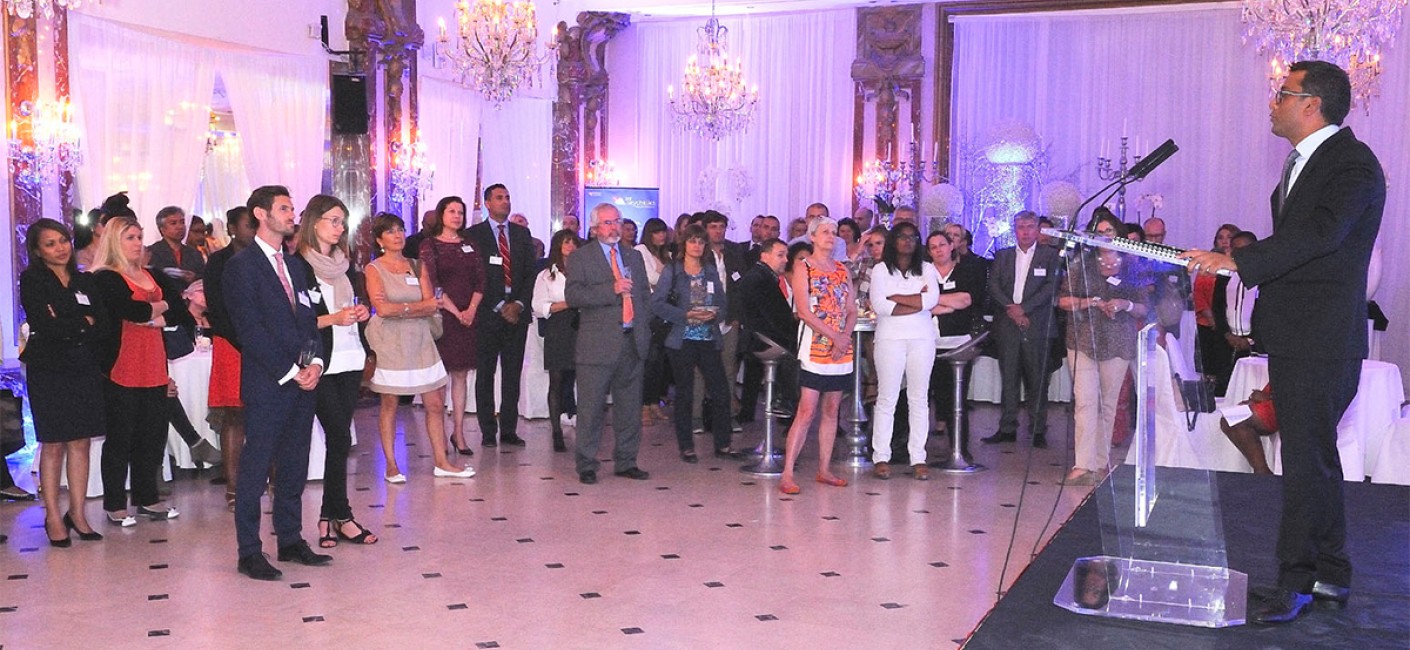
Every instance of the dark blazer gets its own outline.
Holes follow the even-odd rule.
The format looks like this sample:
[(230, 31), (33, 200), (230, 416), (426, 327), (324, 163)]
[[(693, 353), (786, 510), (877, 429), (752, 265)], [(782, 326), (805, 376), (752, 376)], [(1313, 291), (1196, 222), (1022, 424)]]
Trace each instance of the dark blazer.
[[(620, 356), (625, 337), (622, 333), (622, 297), (613, 291), (614, 280), (610, 263), (601, 245), (593, 240), (577, 249), (569, 258), (565, 297), (569, 306), (578, 309), (580, 314), (575, 362), (579, 365), (612, 365)], [(646, 359), (650, 343), (651, 296), (645, 268), (640, 252), (619, 244), (618, 249), (633, 281), (632, 294), (634, 313), (632, 339), (636, 346), (639, 359)]]
[[(119, 355), (121, 342), (121, 321), (144, 323), (153, 319), (151, 304), (133, 299), (133, 295), (121, 273), (107, 268), (94, 273), (94, 279), (106, 316), (105, 321), (107, 325), (101, 332), (96, 349), (100, 367), (105, 374), (110, 372)], [(150, 272), (161, 291), (162, 298), (169, 306), (163, 317), (170, 324), (192, 324), (186, 301), (181, 297), (181, 290), (176, 283), (159, 272), (154, 271)]]
[(198, 280), (202, 278), (206, 267), (206, 261), (198, 250), (191, 246), (182, 244), (181, 264), (177, 265), (175, 255), (170, 245), (164, 238), (146, 247), (150, 253), (150, 268), (159, 271), (163, 269), (174, 267), (193, 272)]
[(223, 281), (223, 275), (226, 264), (236, 251), (230, 244), (210, 255), (207, 261), (204, 277), (204, 288), (207, 304), (206, 316), (211, 325), (211, 334), (226, 339), (237, 351), (240, 347), (226, 308)]
[[(21, 273), (19, 282), (20, 300), (30, 332), (21, 360), (28, 365), (64, 358), (75, 347), (92, 347), (106, 324), (106, 315), (102, 308), (101, 299), (92, 275), (84, 272), (73, 274), (68, 287), (64, 287), (57, 276), (45, 264), (36, 262), (32, 264)], [(80, 304), (78, 296), (81, 292), (89, 304)], [(86, 318), (93, 318), (91, 325)]]
[[(1030, 320), (1029, 333), (1041, 333), (1048, 337), (1055, 336), (1055, 328), (1051, 326), (1054, 309), (1054, 301), (1059, 282), (1059, 252), (1054, 248), (1035, 244), (1035, 251), (1024, 288), (1022, 304), (1023, 310)], [(1010, 247), (995, 252), (988, 279), (988, 295), (993, 309), (997, 335), (1002, 336), (1009, 331), (1017, 332), (1017, 328), (1003, 312), (1014, 303), (1012, 296), (1015, 284), (1016, 248)], [(1043, 275), (1037, 275), (1042, 268)]]
[[(729, 311), (732, 315), (729, 319), (738, 320), (742, 311), (741, 298), (734, 288), (751, 265), (746, 260), (746, 253), (747, 247), (733, 242), (726, 241), (722, 253), (726, 268), (719, 270), (720, 279), (725, 285), (726, 294)], [(707, 248), (706, 260), (714, 260), (713, 250)], [(730, 320), (723, 320), (722, 323), (726, 323)]]
[(946, 290), (942, 283), (941, 294), (965, 292), (971, 295), (971, 305), (967, 308), (937, 317), (937, 329), (942, 336), (952, 336), (967, 335), (974, 332), (976, 323), (980, 320), (985, 312), (984, 307), (988, 294), (987, 266), (978, 260), (984, 259), (970, 255), (962, 257), (951, 272), (950, 281), (956, 285), (953, 289)]
[[(690, 296), (690, 276), (686, 274), (681, 261), (674, 261), (664, 267), (650, 301), (651, 309), (655, 316), (671, 324), (671, 329), (664, 343), (665, 347), (675, 350), (681, 349), (684, 340)], [(718, 351), (723, 345), (719, 324), (729, 321), (730, 315), (728, 304), (720, 305), (720, 309), (710, 329), (710, 340)], [(719, 291), (720, 281), (716, 266), (707, 262), (702, 265), (702, 273), (705, 282), (710, 283)], [(673, 292), (677, 295), (676, 303), (672, 304), (669, 298)], [(726, 299), (726, 303), (735, 301)]]
[[(785, 296), (778, 286), (778, 277), (767, 265), (756, 262), (741, 278), (736, 287), (742, 309), (738, 316), (745, 329), (750, 332), (759, 332), (792, 352), (796, 353), (798, 322)], [(764, 347), (751, 335), (751, 340), (742, 348), (748, 350), (758, 350)]]
[(1273, 220), (1273, 235), (1232, 252), (1245, 283), (1261, 288), (1254, 312), (1259, 326), (1258, 344), (1270, 355), (1309, 359), (1362, 359), (1368, 354), (1366, 292), (1369, 261), (1382, 218), (1387, 191), (1382, 167), (1373, 152), (1345, 127), (1325, 141), (1305, 164), (1280, 211), (1276, 188), (1270, 198)]
[[(359, 297), (363, 304), (369, 304), (366, 296), (364, 276), (350, 263), (346, 276), (351, 284), (355, 295)], [(314, 309), (315, 319), (320, 318), (336, 311), (330, 304), (333, 298), (331, 295), (323, 295), (319, 291), (318, 300), (310, 300)], [(331, 327), (319, 328), (319, 335), (325, 359), (333, 353), (333, 328)], [(318, 286), (317, 277), (311, 266), (300, 254), (297, 258), (304, 262), (304, 266), (306, 270), (305, 285), (317, 292)], [(371, 354), (371, 349), (365, 337), (365, 327), (367, 320), (357, 324), (357, 330), (365, 352)]]
[(298, 388), (291, 382), (281, 387), (277, 384), (298, 362), (305, 341), (318, 341), (318, 356), (326, 362), (327, 354), (317, 329), (315, 310), (310, 299), (306, 305), (309, 270), (301, 258), (282, 253), (296, 300), (292, 309), (279, 278), (257, 241), (233, 256), (227, 263), (222, 280), (226, 307), (237, 336), (244, 344), (241, 351), (241, 394), (248, 406), (252, 396), (268, 396), (282, 388)]
[(525, 306), (526, 311), (521, 323), (526, 322), (537, 270), (531, 234), (527, 228), (507, 222), (510, 253), (512, 288), (507, 292), (504, 283), (502, 266), (491, 263), (491, 257), (499, 257), (497, 228), (492, 228), (493, 222), (487, 219), (466, 229), (465, 237), (478, 253), (485, 273), (484, 291), (477, 317), (477, 323), (502, 302), (518, 302)]

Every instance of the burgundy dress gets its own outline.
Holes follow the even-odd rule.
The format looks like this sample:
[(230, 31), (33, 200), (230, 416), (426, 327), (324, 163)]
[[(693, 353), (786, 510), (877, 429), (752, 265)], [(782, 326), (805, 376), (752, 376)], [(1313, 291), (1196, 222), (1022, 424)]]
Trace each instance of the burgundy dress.
[[(427, 238), (420, 243), (419, 259), (425, 265), (433, 287), (441, 288), (458, 308), (463, 309), (468, 306), (473, 294), (482, 292), (484, 283), (482, 263), (477, 252), (467, 243), (444, 242), (434, 238)], [(461, 325), (460, 321), (451, 314), (442, 310), (444, 334), (435, 342), (446, 370), (450, 372), (472, 370), (476, 364), (476, 345), (474, 328)]]

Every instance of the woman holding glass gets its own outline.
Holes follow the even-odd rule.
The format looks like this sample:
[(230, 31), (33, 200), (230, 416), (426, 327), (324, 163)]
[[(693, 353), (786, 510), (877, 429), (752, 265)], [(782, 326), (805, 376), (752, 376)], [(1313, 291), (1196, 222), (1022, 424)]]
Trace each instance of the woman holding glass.
[(698, 463), (692, 435), (690, 398), (694, 393), (695, 370), (700, 370), (713, 411), (711, 415), (715, 456), (734, 459), (736, 452), (730, 447), (731, 430), (729, 389), (720, 353), (724, 341), (718, 324), (728, 319), (723, 289), (716, 266), (704, 256), (709, 241), (705, 229), (698, 226), (688, 226), (680, 238), (681, 258), (665, 267), (652, 295), (651, 306), (655, 316), (669, 323), (672, 327), (664, 342), (675, 379), (677, 399), (674, 409), (676, 436), (682, 460), (687, 463)]
[(465, 442), (464, 427), (468, 372), (476, 365), (476, 333), (473, 326), (482, 295), (484, 283), (482, 262), (478, 253), (464, 236), (466, 221), (466, 205), (459, 196), (449, 196), (440, 200), (426, 225), (425, 236), (421, 241), (418, 256), (440, 305), (444, 333), (436, 342), (436, 347), (448, 374), (452, 409), (451, 445), (461, 456), (470, 457), (474, 452)]
[(350, 265), (346, 223), (348, 210), (341, 200), (327, 195), (314, 195), (300, 216), (298, 255), (306, 261), (309, 272), (305, 286), (309, 287), (323, 348), (327, 353), (327, 363), (316, 389), (315, 414), (325, 433), (326, 449), (321, 510), (318, 525), (319, 546), (326, 549), (336, 546), (340, 538), (355, 544), (373, 544), (378, 539), (354, 519), (347, 492), (347, 463), (352, 441), (352, 422), (366, 358), (361, 336), (361, 324), (369, 318), (368, 308), (358, 303), (355, 288), (359, 282), (358, 272)]
[(856, 325), (857, 313), (855, 294), (848, 269), (834, 260), (834, 247), (841, 244), (837, 234), (837, 223), (828, 217), (810, 222), (807, 234), (812, 237), (813, 253), (800, 261), (802, 269), (795, 267), (791, 281), (796, 313), (800, 321), (799, 374), (800, 396), (793, 423), (787, 431), (785, 462), (779, 489), (786, 494), (796, 494), (802, 491), (794, 479), (794, 467), (814, 418), (821, 404), (819, 430), (819, 467), (815, 479), (818, 483), (839, 487), (847, 486), (847, 481), (832, 474), (829, 468), (837, 428), (838, 414), (843, 392), (851, 387), (853, 352), (850, 336)]
[(441, 309), (441, 302), (434, 297), (429, 277), (424, 268), (403, 255), (406, 237), (404, 222), (396, 215), (382, 212), (373, 221), (372, 234), (379, 256), (367, 266), (373, 271), (366, 274), (367, 292), (374, 314), (366, 328), (367, 339), (376, 357), (376, 367), (369, 387), (380, 395), (379, 432), (386, 462), (384, 478), (389, 484), (406, 483), (406, 477), (398, 466), (394, 451), (396, 411), (400, 395), (420, 395), (424, 406), (425, 426), (431, 447), (434, 464), (433, 475), (439, 478), (467, 478), (474, 475), (474, 468), (455, 465), (448, 461), (443, 390), (447, 382), (447, 374), (436, 347), (432, 319)]
[[(93, 349), (102, 316), (98, 303), (98, 295), (92, 275), (78, 271), (69, 230), (58, 221), (45, 218), (33, 223), (26, 231), (26, 245), (31, 262), (19, 278), (20, 297), (31, 332), (22, 354), (36, 437), (40, 444), (40, 485), (45, 508), (45, 531), (51, 546), (68, 547), (72, 542), (66, 531), (74, 530), (83, 541), (94, 541), (103, 539), (88, 523), (84, 507), (89, 475), (90, 439), (104, 434), (103, 378)], [(60, 474), (67, 474), (69, 494), (68, 511), (60, 515)]]

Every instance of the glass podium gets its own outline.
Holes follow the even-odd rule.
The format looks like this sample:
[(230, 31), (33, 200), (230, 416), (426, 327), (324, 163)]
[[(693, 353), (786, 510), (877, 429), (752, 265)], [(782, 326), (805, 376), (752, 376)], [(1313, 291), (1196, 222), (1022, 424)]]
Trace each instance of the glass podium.
[(1052, 602), (1077, 614), (1215, 628), (1241, 625), (1245, 622), (1247, 575), (1228, 568), (1215, 475), (1209, 471), (1155, 467), (1157, 409), (1176, 409), (1168, 357), (1158, 342), (1154, 324), (1142, 329), (1137, 338), (1135, 385), (1137, 417), (1134, 465), (1120, 465), (1092, 494), (1099, 508), (1104, 555), (1076, 559)]

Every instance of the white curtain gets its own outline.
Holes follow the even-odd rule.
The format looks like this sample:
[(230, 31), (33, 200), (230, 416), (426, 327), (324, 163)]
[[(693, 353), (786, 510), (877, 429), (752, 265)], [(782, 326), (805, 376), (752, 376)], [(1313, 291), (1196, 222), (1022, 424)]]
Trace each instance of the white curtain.
[(160, 238), (154, 226), (155, 213), (165, 205), (191, 206), (195, 204), (216, 70), (208, 52), (199, 47), (76, 13), (70, 15), (72, 94), (84, 131), (85, 157), (78, 174), (79, 197), (83, 206), (97, 207), (107, 195), (126, 189), (149, 242)]
[[(531, 231), (541, 236), (551, 232), (550, 190), (552, 129), (552, 105), (550, 100), (517, 97), (498, 110), (491, 108), (484, 110), (481, 116), (483, 163), (481, 178), (484, 187), (499, 183), (505, 184), (510, 193), (513, 211), (523, 213), (529, 221)], [(473, 156), (474, 149), (470, 148), (467, 155)]]
[(252, 189), (245, 170), (242, 142), (238, 135), (224, 137), (220, 143), (209, 151), (203, 160), (202, 175), (198, 200), (194, 207), (194, 212), (205, 216), (208, 223), (214, 218), (224, 219), (225, 212), (231, 208), (245, 204)]
[(296, 206), (301, 206), (321, 190), (328, 128), (328, 64), (323, 58), (233, 50), (220, 53), (217, 65), (228, 92), (241, 147), (247, 179), (252, 186), (281, 185), (288, 187)]
[[(1128, 188), (1128, 221), (1136, 221), (1135, 200), (1147, 192), (1164, 195), (1164, 207), (1157, 213), (1167, 221), (1167, 242), (1178, 247), (1208, 247), (1219, 224), (1231, 222), (1264, 237), (1272, 233), (1268, 199), (1290, 145), (1269, 133), (1267, 63), (1242, 44), (1238, 5), (1229, 5), (961, 18), (955, 21), (952, 133), (957, 153), (962, 143), (978, 141), (1003, 120), (1015, 120), (1032, 125), (1050, 147), (1050, 178), (1075, 182), (1086, 195), (1105, 185), (1096, 177), (1095, 160), (1105, 142), (1109, 152), (1122, 132), (1141, 139), (1141, 154), (1172, 137), (1181, 151), (1142, 182)], [(1410, 267), (1399, 243), (1410, 237), (1410, 199), (1404, 179), (1410, 178), (1410, 139), (1405, 139), (1406, 117), (1410, 110), (1410, 44), (1403, 39), (1383, 56), (1384, 77), (1381, 96), (1370, 103), (1370, 116), (1355, 108), (1345, 123), (1380, 156), (1390, 186), (1380, 237), (1385, 266), (1376, 300), (1387, 310), (1392, 324), (1383, 343), (1382, 357), (1410, 372), (1410, 292), (1405, 289)]]
[(661, 212), (670, 224), (676, 214), (701, 210), (712, 205), (732, 215), (732, 237), (747, 237), (748, 218), (757, 213), (777, 214), (785, 223), (812, 202), (825, 202), (837, 217), (850, 213), (853, 130), (854, 85), (850, 78), (850, 65), (855, 56), (855, 9), (725, 19), (730, 56), (742, 58), (746, 82), (758, 85), (760, 98), (756, 121), (744, 132), (716, 142), (675, 127), (665, 96), (668, 85), (679, 89), (685, 61), (694, 53), (703, 18), (640, 23), (610, 42), (608, 60), (614, 98), (609, 123), (614, 136), (610, 157), (629, 185), (661, 187)]
[(477, 148), (479, 143), (482, 100), (479, 94), (456, 83), (423, 76), (419, 84), (418, 122), (421, 140), (427, 147), (427, 158), (435, 167), (434, 185), (423, 209), (431, 209), (440, 198), (453, 195), (462, 197), (468, 205), (473, 205), (477, 167)]

